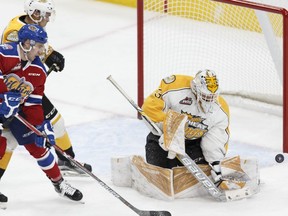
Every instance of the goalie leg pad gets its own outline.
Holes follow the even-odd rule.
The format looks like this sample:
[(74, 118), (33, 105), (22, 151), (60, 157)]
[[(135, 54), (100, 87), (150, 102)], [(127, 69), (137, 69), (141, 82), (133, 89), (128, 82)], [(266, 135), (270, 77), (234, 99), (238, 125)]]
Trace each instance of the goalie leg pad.
[(113, 184), (120, 187), (132, 187), (132, 183), (131, 164), (131, 157), (129, 156), (118, 156), (111, 158), (111, 179)]
[[(192, 175), (190, 171), (188, 171), (186, 167), (182, 166), (183, 167), (177, 167), (173, 168), (173, 182), (175, 198), (182, 198), (201, 197), (206, 196), (208, 193), (195, 177)], [(208, 165), (206, 165), (202, 164), (204, 165), (199, 165), (199, 166), (204, 172), (207, 176), (209, 176), (211, 171), (211, 167)]]
[(170, 200), (174, 199), (173, 184), (173, 173), (171, 169), (164, 168), (152, 165), (145, 162), (141, 156), (134, 156), (131, 163), (132, 173), (132, 188), (145, 195), (151, 197), (163, 200)]
[(246, 187), (249, 187), (252, 195), (258, 193), (260, 190), (260, 175), (259, 171), (258, 160), (255, 158), (248, 158), (246, 159), (241, 159), (241, 166), (245, 173), (249, 176), (250, 180), (249, 179), (246, 183)]

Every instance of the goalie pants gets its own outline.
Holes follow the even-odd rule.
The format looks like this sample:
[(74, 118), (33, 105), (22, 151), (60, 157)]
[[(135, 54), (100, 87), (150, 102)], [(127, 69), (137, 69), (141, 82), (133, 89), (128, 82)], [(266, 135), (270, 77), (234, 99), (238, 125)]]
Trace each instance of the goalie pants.
[[(147, 163), (165, 168), (171, 168), (179, 166), (183, 166), (181, 162), (176, 158), (171, 160), (167, 158), (168, 154), (168, 152), (162, 149), (160, 146), (158, 141), (160, 137), (155, 135), (154, 134), (150, 132), (147, 137), (146, 140), (146, 144), (145, 148), (146, 154), (146, 159)], [(185, 150), (188, 155), (192, 159), (198, 164), (207, 164), (207, 163), (204, 158), (200, 145), (201, 137), (200, 139), (192, 140), (185, 140)]]

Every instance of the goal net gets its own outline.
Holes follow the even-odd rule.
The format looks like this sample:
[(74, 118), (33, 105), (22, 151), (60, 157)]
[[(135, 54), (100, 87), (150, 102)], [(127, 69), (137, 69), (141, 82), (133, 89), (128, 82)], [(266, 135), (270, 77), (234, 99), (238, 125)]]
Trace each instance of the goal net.
[[(242, 106), (282, 116), (287, 119), (287, 112), (285, 88), (287, 81), (287, 75), (288, 70), (286, 64), (287, 60), (287, 11), (283, 8), (240, 0), (138, 0), (137, 12), (138, 16), (138, 104), (142, 105), (144, 98), (157, 88), (162, 78), (175, 74), (184, 74), (193, 75), (201, 69), (213, 69), (219, 76), (222, 93), (231, 105)], [(285, 136), (288, 132), (285, 124), (283, 124), (283, 151), (288, 152), (288, 140)]]

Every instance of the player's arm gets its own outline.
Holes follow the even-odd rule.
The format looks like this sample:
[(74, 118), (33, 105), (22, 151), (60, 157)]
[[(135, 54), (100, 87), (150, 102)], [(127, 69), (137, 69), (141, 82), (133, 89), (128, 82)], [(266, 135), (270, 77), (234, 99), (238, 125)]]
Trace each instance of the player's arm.
[(1, 43), (1, 44), (4, 43), (13, 42), (17, 42), (18, 40), (18, 30), (13, 30), (12, 28), (12, 30), (4, 32), (2, 36)]
[(223, 122), (220, 122), (208, 131), (206, 135), (202, 137), (201, 144), (201, 149), (202, 147), (204, 157), (207, 162), (212, 163), (215, 161), (220, 161), (225, 157), (228, 145), (229, 136), (228, 121), (229, 120), (223, 120)]
[(2, 52), (2, 48), (0, 45), (0, 93), (3, 93), (8, 91), (6, 84), (4, 82), (4, 74), (3, 74), (5, 70), (4, 71), (3, 58)]
[(163, 111), (165, 107), (165, 103), (163, 99), (162, 98), (162, 93), (161, 86), (150, 95), (146, 98), (143, 104), (142, 108), (146, 115), (147, 114), (151, 120), (157, 123), (159, 122), (163, 122), (165, 115), (166, 115), (164, 111)]
[(146, 98), (142, 107), (143, 111), (155, 122), (163, 122), (164, 119), (166, 115), (166, 113), (169, 108), (169, 102), (166, 98), (165, 100), (165, 95), (168, 95), (170, 91), (179, 90), (185, 88), (190, 88), (190, 84), (192, 77), (188, 76), (180, 75), (172, 75), (161, 80), (161, 82), (157, 90), (154, 91), (151, 95)]
[(18, 41), (18, 32), (20, 28), (25, 24), (18, 19), (22, 16), (19, 16), (12, 19), (4, 30), (2, 34), (1, 43), (16, 42)]

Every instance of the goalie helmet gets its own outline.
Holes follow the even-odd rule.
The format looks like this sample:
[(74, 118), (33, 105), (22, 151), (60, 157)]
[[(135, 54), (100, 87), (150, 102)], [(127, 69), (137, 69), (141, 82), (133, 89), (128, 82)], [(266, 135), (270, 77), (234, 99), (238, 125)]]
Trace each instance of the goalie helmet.
[(213, 110), (213, 103), (216, 102), (218, 96), (220, 91), (219, 88), (219, 82), (218, 77), (217, 77), (215, 72), (211, 70), (207, 69), (203, 70), (201, 70), (196, 74), (194, 78), (191, 82), (191, 87), (192, 91), (196, 96), (199, 108), (205, 112), (205, 113), (212, 112)]
[[(37, 23), (40, 22), (44, 18), (45, 20), (48, 16), (50, 21), (53, 21), (55, 16), (55, 5), (53, 1), (54, 0), (26, 0), (24, 4), (24, 11), (33, 21)], [(32, 16), (33, 15), (35, 11), (40, 13), (40, 18), (39, 20), (35, 20)]]
[(18, 32), (19, 43), (23, 43), (27, 40), (30, 40), (30, 45), (33, 46), (37, 43), (36, 42), (43, 44), (47, 43), (47, 34), (43, 28), (41, 26), (33, 24), (25, 24)]

